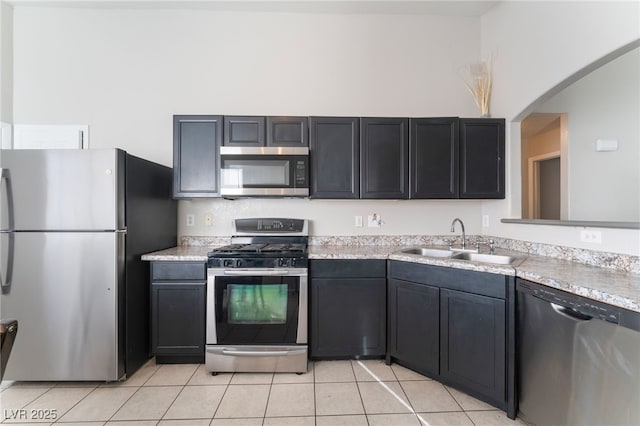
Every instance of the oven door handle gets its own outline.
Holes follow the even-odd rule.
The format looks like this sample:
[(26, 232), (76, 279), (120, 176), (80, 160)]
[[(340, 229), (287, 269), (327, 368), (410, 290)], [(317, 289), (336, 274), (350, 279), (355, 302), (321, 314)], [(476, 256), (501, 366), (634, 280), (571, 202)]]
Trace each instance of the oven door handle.
[(228, 355), (244, 357), (252, 357), (275, 356), (279, 356), (298, 355), (304, 353), (305, 349), (288, 350), (278, 351), (253, 351), (233, 350), (223, 349), (222, 352), (223, 355)]
[(289, 270), (285, 269), (238, 269), (224, 270), (224, 275), (235, 276), (280, 276), (289, 274)]

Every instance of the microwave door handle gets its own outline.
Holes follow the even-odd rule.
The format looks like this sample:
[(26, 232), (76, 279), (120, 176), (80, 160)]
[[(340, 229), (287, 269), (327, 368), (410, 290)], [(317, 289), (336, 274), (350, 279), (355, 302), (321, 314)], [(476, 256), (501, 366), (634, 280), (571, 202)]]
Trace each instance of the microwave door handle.
[(228, 270), (224, 269), (224, 275), (235, 276), (254, 276), (258, 275), (263, 276), (275, 276), (288, 275), (289, 271), (285, 269), (230, 269)]
[(10, 170), (6, 168), (0, 168), (0, 190), (2, 182), (6, 182), (6, 195), (8, 211), (8, 228), (5, 230), (0, 230), (0, 234), (8, 234), (7, 266), (6, 275), (6, 279), (2, 281), (2, 273), (0, 270), (0, 286), (2, 294), (9, 294), (11, 286), (13, 267), (14, 248), (15, 244), (14, 225), (14, 208), (12, 192), (12, 187), (10, 174)]

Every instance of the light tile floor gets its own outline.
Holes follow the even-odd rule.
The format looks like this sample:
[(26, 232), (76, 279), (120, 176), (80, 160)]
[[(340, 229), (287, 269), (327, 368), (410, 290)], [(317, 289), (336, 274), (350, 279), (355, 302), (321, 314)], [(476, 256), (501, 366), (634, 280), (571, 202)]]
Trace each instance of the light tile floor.
[(396, 364), (387, 367), (382, 360), (352, 361), (326, 361), (310, 363), (309, 372), (301, 375), (281, 373), (245, 373), (210, 375), (202, 365), (158, 365), (152, 360), (126, 381), (114, 383), (99, 383), (3, 382), (0, 388), (0, 411), (2, 423), (36, 424), (40, 425), (105, 426), (223, 426), (282, 425), (305, 426), (460, 425), (525, 425), (518, 419), (509, 421), (505, 413), (459, 391), (441, 384)]

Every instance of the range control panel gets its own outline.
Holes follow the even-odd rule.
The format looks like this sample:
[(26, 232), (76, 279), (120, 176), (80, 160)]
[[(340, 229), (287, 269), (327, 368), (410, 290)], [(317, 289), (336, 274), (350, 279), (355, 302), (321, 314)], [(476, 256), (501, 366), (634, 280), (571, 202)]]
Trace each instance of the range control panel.
[(235, 219), (235, 226), (236, 232), (248, 234), (253, 233), (257, 234), (265, 232), (272, 233), (276, 233), (280, 232), (285, 233), (303, 233), (305, 226), (305, 220), (301, 219), (275, 218), (251, 218), (247, 219)]

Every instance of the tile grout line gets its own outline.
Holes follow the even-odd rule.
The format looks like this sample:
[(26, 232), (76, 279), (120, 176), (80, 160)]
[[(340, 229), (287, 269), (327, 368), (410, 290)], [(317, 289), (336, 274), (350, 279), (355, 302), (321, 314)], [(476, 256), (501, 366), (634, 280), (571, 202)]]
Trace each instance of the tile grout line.
[[(105, 424), (108, 424), (119, 411), (138, 393), (151, 378), (152, 377), (160, 370), (160, 365), (156, 364), (154, 359), (154, 363), (157, 367), (149, 377), (137, 388), (135, 392), (132, 393), (130, 397), (126, 399), (123, 403), (109, 418)], [(151, 361), (150, 359), (149, 361), (141, 366), (137, 371), (138, 371)], [(157, 420), (156, 425), (159, 423)]]
[[(74, 408), (81, 402), (98, 389), (98, 386), (95, 386), (92, 391), (88, 393), (71, 407), (67, 410), (66, 410), (64, 414), (56, 418), (56, 420), (51, 424), (59, 423), (57, 422)], [(64, 387), (60, 387), (60, 389), (66, 388)]]
[(317, 417), (318, 417), (317, 413), (316, 382), (316, 377), (315, 370), (316, 362), (312, 361), (313, 389), (314, 414), (314, 425), (317, 426)]
[(363, 412), (367, 426), (371, 426), (370, 423), (369, 419), (368, 414), (365, 407), (364, 400), (355, 371), (353, 364), (354, 360), (350, 360), (349, 362), (354, 376), (354, 380), (357, 388), (360, 399), (361, 405), (362, 403)]
[[(50, 386), (46, 391), (39, 395), (35, 397), (21, 406), (16, 408), (17, 409), (23, 409), (26, 407), (30, 404), (34, 402), (38, 399), (43, 396), (56, 386)], [(6, 419), (4, 417), (0, 423), (3, 424), (9, 424), (12, 422), (7, 422), (7, 420), (12, 420), (10, 419)], [(10, 387), (14, 386), (15, 382), (5, 389), (5, 390), (10, 388)], [(3, 413), (3, 418), (4, 416), (4, 411)]]

